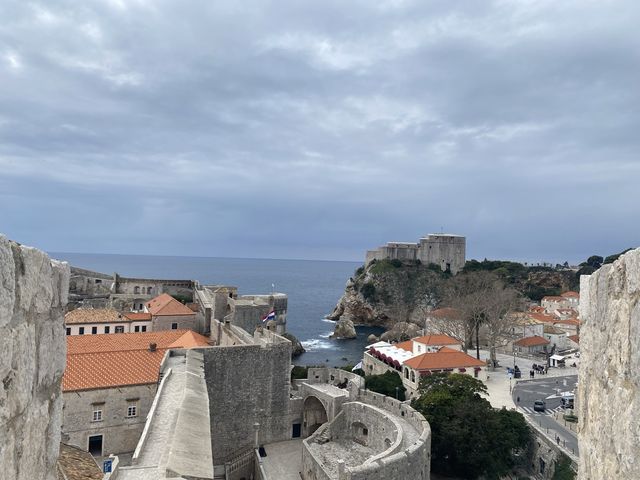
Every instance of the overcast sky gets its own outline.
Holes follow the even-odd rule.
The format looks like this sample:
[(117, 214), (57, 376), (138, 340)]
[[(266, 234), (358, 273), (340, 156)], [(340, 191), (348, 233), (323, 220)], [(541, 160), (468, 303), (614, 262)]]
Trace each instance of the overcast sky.
[(415, 241), (425, 233), (442, 231), (466, 235), (469, 257), (578, 262), (593, 253), (606, 255), (640, 243), (640, 3), (636, 1), (395, 1), (293, 0), (255, 1), (128, 0), (4, 1), (0, 7), (0, 233), (49, 251), (361, 260), (365, 250), (388, 241)]

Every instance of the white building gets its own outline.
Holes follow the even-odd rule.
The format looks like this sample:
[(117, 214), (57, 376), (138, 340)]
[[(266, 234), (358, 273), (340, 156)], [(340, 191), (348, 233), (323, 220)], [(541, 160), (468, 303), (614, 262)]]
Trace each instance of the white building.
[(119, 333), (146, 332), (152, 330), (152, 323), (151, 315), (147, 313), (125, 314), (112, 309), (90, 309), (80, 308), (68, 312), (65, 316), (65, 323), (66, 335), (70, 336), (81, 335), (89, 335)]

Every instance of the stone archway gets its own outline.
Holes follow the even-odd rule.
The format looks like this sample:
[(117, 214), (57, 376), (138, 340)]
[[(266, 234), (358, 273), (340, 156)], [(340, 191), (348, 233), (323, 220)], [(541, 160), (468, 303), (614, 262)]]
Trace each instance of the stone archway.
[(326, 409), (322, 402), (316, 396), (309, 396), (304, 400), (303, 413), (303, 426), (304, 436), (307, 437), (313, 434), (320, 426), (328, 421), (328, 418)]

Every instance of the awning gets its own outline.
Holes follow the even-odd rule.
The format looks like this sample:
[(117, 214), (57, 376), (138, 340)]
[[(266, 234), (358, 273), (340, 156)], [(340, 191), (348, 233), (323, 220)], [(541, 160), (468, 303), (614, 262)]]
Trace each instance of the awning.
[(551, 356), (550, 359), (558, 361), (560, 360), (564, 360), (565, 358), (566, 357), (559, 355), (555, 354)]

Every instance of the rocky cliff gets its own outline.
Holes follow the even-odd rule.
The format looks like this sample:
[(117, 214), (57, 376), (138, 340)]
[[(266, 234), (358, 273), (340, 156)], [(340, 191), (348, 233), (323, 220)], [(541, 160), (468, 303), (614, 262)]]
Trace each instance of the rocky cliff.
[(589, 277), (582, 277), (580, 307), (582, 323), (580, 339), (581, 358), (577, 404), (580, 425), (579, 440), (580, 455), (579, 466), (579, 479), (584, 480), (623, 479), (640, 479), (640, 463), (638, 459), (638, 445), (640, 441), (640, 417), (637, 412), (640, 407), (640, 248), (624, 254), (612, 264), (605, 265)]
[(63, 318), (63, 311), (67, 301), (69, 270), (67, 265), (51, 260), (42, 252), (10, 241), (0, 234), (0, 380), (0, 478), (26, 480), (40, 479), (51, 480), (56, 479), (55, 464), (59, 451), (62, 411), (61, 379), (64, 370), (66, 345)]
[(390, 329), (398, 322), (421, 322), (423, 317), (422, 310), (430, 299), (437, 298), (444, 279), (450, 276), (440, 271), (439, 267), (428, 266), (412, 261), (403, 262), (382, 260), (373, 262), (364, 267), (359, 268), (347, 283), (344, 293), (334, 310), (328, 318), (332, 320), (348, 319), (357, 325), (369, 325), (380, 326)]

